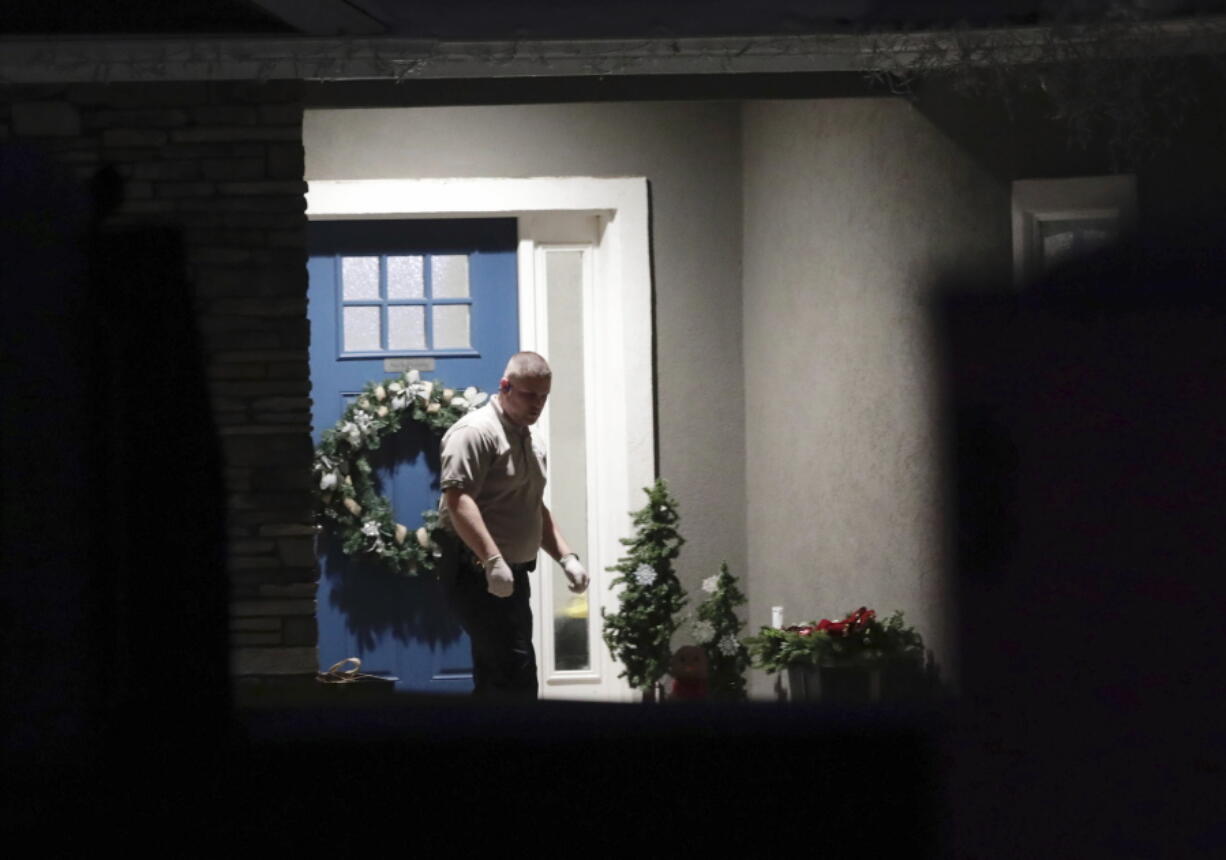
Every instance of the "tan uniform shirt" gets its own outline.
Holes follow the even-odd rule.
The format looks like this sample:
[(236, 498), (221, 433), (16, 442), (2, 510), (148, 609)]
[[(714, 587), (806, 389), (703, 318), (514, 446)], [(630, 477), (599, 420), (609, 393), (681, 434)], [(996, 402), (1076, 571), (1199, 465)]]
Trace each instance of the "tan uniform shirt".
[[(507, 420), (495, 395), (486, 405), (467, 414), (448, 429), (442, 440), (440, 487), (444, 490), (454, 487), (462, 488), (474, 499), (490, 534), (506, 562), (512, 564), (534, 560), (540, 547), (543, 522), (542, 500), (546, 477), (546, 454), (528, 428), (516, 425)], [(440, 524), (455, 534), (445, 497), (440, 502)]]

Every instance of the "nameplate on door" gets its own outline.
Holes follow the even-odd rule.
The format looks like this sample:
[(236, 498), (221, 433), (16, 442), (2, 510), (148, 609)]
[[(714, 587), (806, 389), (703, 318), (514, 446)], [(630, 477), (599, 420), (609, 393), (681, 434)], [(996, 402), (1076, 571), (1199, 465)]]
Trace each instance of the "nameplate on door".
[(383, 361), (384, 372), (404, 372), (412, 370), (423, 371), (435, 371), (435, 359), (431, 358), (388, 358)]

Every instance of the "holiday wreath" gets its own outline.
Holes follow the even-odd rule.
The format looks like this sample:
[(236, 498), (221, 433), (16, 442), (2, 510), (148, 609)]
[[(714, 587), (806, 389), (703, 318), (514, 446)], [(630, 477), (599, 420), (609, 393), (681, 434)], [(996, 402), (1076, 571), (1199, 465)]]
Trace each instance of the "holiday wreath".
[(440, 555), (433, 534), (437, 527), (437, 510), (424, 511), (422, 524), (414, 530), (396, 520), (389, 500), (377, 492), (368, 455), (379, 448), (381, 441), (401, 428), (406, 419), (418, 423), (440, 436), (463, 415), (485, 402), (488, 395), (471, 386), (461, 392), (421, 378), (417, 370), (409, 370), (400, 379), (369, 381), (333, 427), (324, 431), (315, 452), (313, 466), (321, 518), (331, 526), (340, 539), (344, 553), (374, 560), (401, 574), (410, 576), (433, 569), (433, 559)]

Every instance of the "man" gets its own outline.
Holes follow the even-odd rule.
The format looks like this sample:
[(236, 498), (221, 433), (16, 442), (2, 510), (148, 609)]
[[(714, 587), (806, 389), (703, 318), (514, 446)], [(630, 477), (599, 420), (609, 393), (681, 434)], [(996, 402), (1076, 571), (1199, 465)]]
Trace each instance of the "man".
[(475, 696), (535, 699), (538, 686), (528, 577), (541, 547), (561, 565), (575, 594), (587, 589), (589, 578), (577, 554), (571, 551), (542, 499), (546, 478), (545, 455), (529, 429), (539, 418), (551, 389), (551, 370), (544, 358), (534, 352), (520, 352), (510, 358), (496, 394), (489, 403), (463, 417), (450, 428), (442, 439), (440, 515), (443, 577), (450, 603), (471, 640)]

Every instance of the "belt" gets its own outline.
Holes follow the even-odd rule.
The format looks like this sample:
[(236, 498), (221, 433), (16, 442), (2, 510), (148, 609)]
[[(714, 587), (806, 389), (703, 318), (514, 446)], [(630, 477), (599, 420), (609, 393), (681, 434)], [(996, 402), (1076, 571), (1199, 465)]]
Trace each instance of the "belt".
[[(443, 529), (437, 535), (450, 542), (460, 558), (470, 566), (478, 570), (484, 570), (483, 563), (459, 537)], [(536, 559), (525, 562), (508, 565), (513, 573), (526, 573), (536, 570)]]

